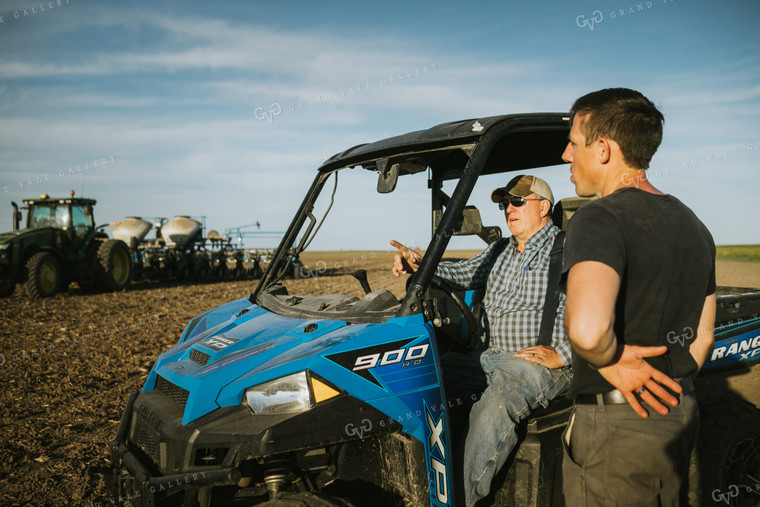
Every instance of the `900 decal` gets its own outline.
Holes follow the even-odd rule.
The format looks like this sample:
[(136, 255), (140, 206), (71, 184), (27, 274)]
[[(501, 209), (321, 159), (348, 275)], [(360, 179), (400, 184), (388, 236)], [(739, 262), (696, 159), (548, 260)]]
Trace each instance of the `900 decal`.
[(404, 348), (388, 351), (382, 354), (382, 359), (380, 353), (375, 353), (363, 356), (357, 358), (352, 371), (355, 371), (393, 364), (402, 363), (401, 367), (413, 366), (421, 364), (423, 359), (427, 353), (430, 344), (422, 344), (405, 349)]
[(419, 338), (415, 338), (369, 347), (363, 349), (344, 352), (327, 356), (327, 358), (378, 386), (383, 387), (372, 372), (376, 368), (394, 365), (400, 368), (424, 365), (429, 357), (430, 343), (424, 343), (412, 346), (407, 346)]

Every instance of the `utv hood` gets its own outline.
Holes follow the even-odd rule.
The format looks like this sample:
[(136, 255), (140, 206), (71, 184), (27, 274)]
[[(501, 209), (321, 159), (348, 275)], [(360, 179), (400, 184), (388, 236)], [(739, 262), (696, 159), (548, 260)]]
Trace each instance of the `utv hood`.
[[(364, 398), (382, 397), (388, 394), (386, 381), (380, 368), (371, 371), (352, 372), (356, 343), (360, 342), (364, 346), (387, 342), (387, 324), (393, 324), (393, 318), (384, 325), (374, 324), (348, 324), (341, 320), (293, 318), (276, 314), (251, 304), (247, 299), (241, 299), (196, 317), (187, 327), (180, 344), (159, 357), (146, 383), (144, 391), (159, 389), (170, 397), (183, 408), (183, 425), (193, 421), (221, 407), (238, 406), (243, 402), (245, 389), (304, 370), (316, 372), (336, 384), (348, 385), (340, 379), (358, 374), (367, 381), (360, 382)], [(404, 341), (408, 343), (429, 337), (424, 331)], [(433, 367), (429, 382), (435, 382)], [(344, 364), (344, 356), (352, 356), (347, 360), (352, 364)], [(361, 335), (362, 340), (352, 340)]]

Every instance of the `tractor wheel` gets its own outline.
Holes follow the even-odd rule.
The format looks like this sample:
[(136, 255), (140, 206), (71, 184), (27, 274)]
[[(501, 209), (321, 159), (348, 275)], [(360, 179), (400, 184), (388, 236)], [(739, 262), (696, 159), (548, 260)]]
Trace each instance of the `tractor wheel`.
[(95, 280), (97, 288), (102, 291), (108, 291), (119, 290), (125, 287), (129, 284), (131, 277), (131, 266), (130, 253), (126, 244), (119, 240), (106, 240), (102, 242), (97, 251), (97, 256), (95, 266)]
[(27, 294), (31, 299), (35, 299), (49, 297), (55, 295), (60, 289), (62, 284), (61, 277), (61, 271), (59, 263), (55, 256), (48, 252), (38, 252), (30, 257), (26, 263), (26, 279), (24, 283), (24, 287)]
[(695, 452), (692, 457), (689, 480), (690, 484), (689, 500), (691, 505), (700, 506), (724, 505), (729, 506), (760, 506), (760, 421), (760, 411), (752, 404), (740, 399), (725, 399), (718, 401), (707, 400), (700, 404), (700, 432)]

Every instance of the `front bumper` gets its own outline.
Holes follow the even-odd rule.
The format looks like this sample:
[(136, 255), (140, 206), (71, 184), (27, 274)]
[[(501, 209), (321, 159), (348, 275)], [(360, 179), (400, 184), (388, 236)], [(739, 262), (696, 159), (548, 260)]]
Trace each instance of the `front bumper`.
[(112, 469), (112, 491), (120, 503), (127, 501), (136, 507), (150, 507), (162, 504), (164, 499), (188, 490), (194, 493), (201, 487), (230, 485), (237, 483), (242, 475), (237, 468), (225, 468), (213, 470), (197, 470), (168, 475), (156, 474), (155, 467), (145, 461), (144, 454), (131, 450), (127, 443), (128, 432), (133, 418), (135, 402), (139, 393), (133, 392), (129, 398), (115, 438), (110, 445)]
[[(325, 449), (362, 438), (354, 432), (346, 431), (341, 421), (349, 414), (349, 419), (388, 420), (386, 415), (350, 396), (342, 396), (301, 414), (255, 415), (242, 406), (220, 408), (188, 424), (182, 424), (183, 408), (175, 401), (157, 391), (130, 394), (115, 438), (110, 445), (112, 469), (112, 493), (139, 506), (162, 505), (169, 496), (198, 493), (199, 488), (235, 485), (247, 477), (264, 488), (255, 494), (266, 494), (265, 477), (270, 461), (286, 455), (289, 469), (312, 475), (328, 470), (334, 458)], [(373, 438), (399, 431), (400, 425), (394, 421), (372, 431)]]

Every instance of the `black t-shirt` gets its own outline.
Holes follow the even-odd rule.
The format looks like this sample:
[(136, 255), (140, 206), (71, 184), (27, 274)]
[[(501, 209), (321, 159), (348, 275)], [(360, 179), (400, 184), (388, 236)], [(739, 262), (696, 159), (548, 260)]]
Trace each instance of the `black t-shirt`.
[[(698, 366), (689, 353), (689, 345), (695, 339), (699, 320), (706, 296), (715, 293), (715, 246), (708, 230), (690, 209), (673, 196), (652, 194), (635, 188), (625, 187), (606, 197), (589, 203), (577, 211), (569, 223), (564, 251), (563, 286), (570, 267), (582, 261), (599, 261), (611, 267), (621, 276), (621, 285), (616, 305), (614, 330), (618, 340), (625, 344), (645, 346), (667, 345), (669, 351), (663, 356), (647, 359), (657, 369), (674, 378), (683, 378), (696, 372)], [(590, 368), (586, 362), (574, 354), (573, 359), (574, 376), (570, 395), (602, 393), (614, 389), (596, 370)]]

